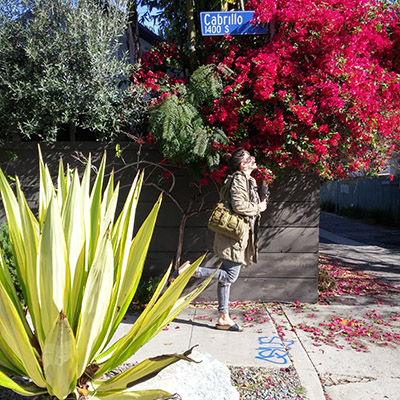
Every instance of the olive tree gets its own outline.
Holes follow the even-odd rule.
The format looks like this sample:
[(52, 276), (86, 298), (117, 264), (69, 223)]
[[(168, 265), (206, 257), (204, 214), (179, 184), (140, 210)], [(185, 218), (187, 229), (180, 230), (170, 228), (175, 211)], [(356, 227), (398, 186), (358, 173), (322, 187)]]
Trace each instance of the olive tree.
[(54, 140), (62, 126), (77, 127), (88, 129), (105, 139), (114, 137), (127, 121), (134, 124), (142, 116), (141, 94), (130, 88), (128, 77), (134, 67), (128, 63), (126, 54), (121, 50), (121, 38), (125, 32), (127, 24), (127, 11), (123, 0), (117, 0), (110, 2), (91, 0), (0, 0), (0, 137), (3, 142), (17, 135), (30, 138), (34, 135), (43, 140)]

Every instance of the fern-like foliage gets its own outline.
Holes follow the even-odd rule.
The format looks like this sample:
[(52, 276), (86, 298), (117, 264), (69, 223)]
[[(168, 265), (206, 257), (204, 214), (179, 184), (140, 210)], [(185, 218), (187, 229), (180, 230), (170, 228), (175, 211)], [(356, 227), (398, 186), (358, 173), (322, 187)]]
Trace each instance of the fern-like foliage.
[(205, 65), (196, 70), (191, 77), (189, 84), (179, 87), (174, 94), (170, 94), (156, 104), (150, 112), (149, 126), (155, 142), (159, 147), (163, 155), (173, 163), (177, 164), (182, 163), (192, 168), (206, 162), (211, 170), (220, 164), (220, 156), (215, 150), (215, 142), (219, 144), (227, 143), (227, 138), (224, 132), (220, 129), (209, 126), (200, 112), (202, 106), (211, 103), (222, 96), (223, 80), (225, 76), (231, 73), (228, 69), (213, 65)]
[(210, 64), (208, 65), (204, 65), (200, 67), (192, 74), (188, 88), (188, 96), (191, 103), (197, 107), (199, 107), (221, 97), (223, 93), (223, 79), (232, 74), (233, 73), (228, 67), (219, 65)]
[[(186, 154), (188, 163), (192, 162), (194, 157), (194, 153), (204, 154), (204, 150), (202, 150), (201, 141), (198, 140), (199, 135), (204, 136), (203, 132), (204, 128), (202, 119), (199, 113), (194, 106), (184, 100), (180, 100), (176, 95), (167, 96), (164, 101), (151, 112), (149, 121), (155, 142), (160, 146), (163, 155), (170, 160), (174, 162), (181, 162), (182, 157)], [(196, 146), (196, 151), (193, 150)]]

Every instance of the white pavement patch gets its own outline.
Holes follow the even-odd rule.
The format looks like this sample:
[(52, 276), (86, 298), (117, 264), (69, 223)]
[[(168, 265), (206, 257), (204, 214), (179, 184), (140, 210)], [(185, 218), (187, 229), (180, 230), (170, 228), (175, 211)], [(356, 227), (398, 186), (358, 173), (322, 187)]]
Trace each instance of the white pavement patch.
[(171, 393), (178, 393), (182, 400), (239, 400), (239, 394), (235, 388), (231, 385), (230, 373), (229, 369), (222, 363), (211, 356), (210, 354), (193, 351), (189, 357), (200, 363), (189, 362), (182, 360), (164, 369), (155, 377), (145, 382), (135, 386), (135, 390), (158, 389), (166, 390)]

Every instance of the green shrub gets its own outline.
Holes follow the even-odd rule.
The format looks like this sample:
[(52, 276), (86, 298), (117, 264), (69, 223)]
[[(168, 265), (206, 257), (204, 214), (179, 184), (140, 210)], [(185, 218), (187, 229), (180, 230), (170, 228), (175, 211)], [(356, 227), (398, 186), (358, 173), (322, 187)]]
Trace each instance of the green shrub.
[(336, 205), (333, 201), (329, 200), (325, 200), (321, 202), (320, 206), (321, 210), (328, 212), (333, 213), (336, 211)]
[(17, 292), (22, 307), (25, 307), (26, 305), (21, 288), (20, 287), (18, 278), (16, 270), (15, 261), (12, 249), (12, 245), (10, 239), (9, 231), (7, 223), (3, 223), (0, 227), (0, 248), (2, 253), (3, 259), (10, 272), (11, 277)]
[(148, 304), (157, 288), (160, 282), (160, 277), (150, 277), (146, 280), (142, 279), (138, 286), (137, 290), (133, 299), (133, 303), (134, 301), (140, 305), (144, 305)]
[(371, 216), (374, 220), (376, 224), (384, 225), (389, 226), (399, 226), (400, 222), (393, 213), (389, 210), (381, 208), (375, 208), (369, 211), (369, 212)]
[(366, 216), (366, 212), (360, 207), (357, 205), (358, 206), (353, 206), (342, 208), (339, 209), (338, 213), (339, 215), (351, 218), (358, 219), (364, 218)]

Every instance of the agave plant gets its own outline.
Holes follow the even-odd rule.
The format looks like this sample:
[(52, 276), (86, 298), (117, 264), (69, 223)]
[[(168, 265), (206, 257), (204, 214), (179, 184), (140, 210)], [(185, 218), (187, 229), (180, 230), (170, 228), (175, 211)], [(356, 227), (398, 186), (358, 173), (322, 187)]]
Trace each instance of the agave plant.
[[(171, 399), (171, 394), (161, 390), (134, 391), (135, 384), (153, 376), (165, 367), (181, 359), (187, 359), (191, 351), (147, 359), (120, 374), (110, 378), (108, 373), (126, 360), (167, 325), (207, 284), (209, 280), (186, 296), (180, 295), (201, 259), (197, 260), (166, 289), (170, 265), (148, 305), (126, 335), (114, 343), (111, 341), (134, 295), (139, 282), (161, 202), (161, 196), (136, 234), (133, 236), (135, 213), (144, 173), (136, 175), (120, 214), (116, 218), (116, 212), (119, 184), (115, 185), (112, 172), (107, 185), (103, 191), (106, 159), (104, 155), (92, 189), (90, 183), (91, 162), (90, 158), (81, 181), (77, 171), (59, 164), (57, 188), (53, 185), (48, 166), (44, 164), (39, 148), (40, 182), (38, 218), (29, 207), (16, 177), (15, 195), (4, 174), (0, 169), (0, 190), (8, 222), (18, 278), (27, 306), (28, 312), (22, 308), (9, 272), (0, 253), (0, 384), (22, 395), (62, 399)], [(14, 379), (23, 376), (30, 379)]]

